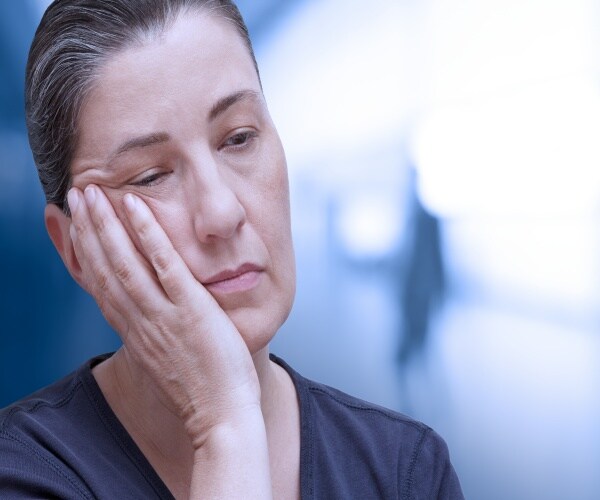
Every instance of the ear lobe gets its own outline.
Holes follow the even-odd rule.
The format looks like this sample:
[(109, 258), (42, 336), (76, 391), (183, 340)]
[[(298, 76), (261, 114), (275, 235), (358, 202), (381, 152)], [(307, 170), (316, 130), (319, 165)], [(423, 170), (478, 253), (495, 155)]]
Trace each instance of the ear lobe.
[(44, 217), (47, 231), (53, 243), (68, 271), (78, 284), (83, 287), (83, 276), (81, 267), (76, 256), (72, 240), (70, 234), (71, 218), (66, 215), (57, 205), (51, 204), (47, 204), (45, 208)]

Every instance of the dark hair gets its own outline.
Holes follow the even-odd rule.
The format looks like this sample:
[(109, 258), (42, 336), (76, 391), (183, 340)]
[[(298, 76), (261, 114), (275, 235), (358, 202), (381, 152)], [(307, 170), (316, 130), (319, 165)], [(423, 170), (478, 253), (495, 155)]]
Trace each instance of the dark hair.
[(165, 31), (183, 11), (207, 11), (232, 23), (248, 48), (258, 75), (258, 70), (247, 28), (236, 5), (230, 0), (55, 0), (47, 9), (35, 34), (30, 50), (26, 70), (25, 107), (29, 141), (47, 203), (57, 204), (68, 216), (69, 212), (66, 196), (71, 184), (70, 166), (77, 141), (77, 118), (83, 102), (102, 64), (112, 55), (135, 43), (140, 43)]

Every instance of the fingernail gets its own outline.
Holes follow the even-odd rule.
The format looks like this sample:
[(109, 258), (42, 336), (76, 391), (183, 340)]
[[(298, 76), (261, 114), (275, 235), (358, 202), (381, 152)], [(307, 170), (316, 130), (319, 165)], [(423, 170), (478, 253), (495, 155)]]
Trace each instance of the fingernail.
[(96, 198), (96, 191), (94, 187), (92, 186), (88, 186), (85, 188), (84, 195), (87, 202), (88, 206), (93, 206), (95, 202)]
[(76, 229), (74, 224), (71, 224), (69, 230), (71, 239), (74, 244), (77, 242), (77, 234)]
[(72, 213), (76, 211), (78, 207), (79, 203), (79, 196), (77, 192), (76, 193), (76, 188), (71, 188), (68, 193), (67, 198), (69, 208), (71, 212)]
[(126, 208), (130, 213), (134, 212), (136, 203), (136, 200), (134, 195), (130, 193), (127, 193), (124, 197), (124, 203)]

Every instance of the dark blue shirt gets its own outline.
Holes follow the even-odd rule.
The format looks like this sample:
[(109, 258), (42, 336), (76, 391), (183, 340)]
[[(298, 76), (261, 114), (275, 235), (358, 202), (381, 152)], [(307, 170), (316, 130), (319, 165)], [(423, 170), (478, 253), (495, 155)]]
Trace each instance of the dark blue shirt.
[[(173, 497), (107, 404), (91, 372), (92, 367), (107, 356), (92, 359), (71, 375), (0, 411), (0, 498), (32, 498), (169, 499)], [(271, 357), (292, 376), (299, 399), (301, 419), (301, 494), (303, 499), (462, 499), (463, 495), (444, 442), (432, 429), (403, 415), (365, 402), (328, 387), (303, 378), (276, 356)]]

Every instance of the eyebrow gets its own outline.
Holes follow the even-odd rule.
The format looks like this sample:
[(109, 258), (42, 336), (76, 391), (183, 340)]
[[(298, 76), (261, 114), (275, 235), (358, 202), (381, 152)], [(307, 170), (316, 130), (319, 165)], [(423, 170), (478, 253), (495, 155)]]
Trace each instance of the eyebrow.
[(130, 139), (121, 144), (111, 156), (111, 160), (124, 153), (133, 149), (145, 147), (169, 141), (171, 137), (166, 133), (153, 133), (141, 136)]
[[(130, 139), (121, 144), (110, 157), (109, 163), (115, 158), (120, 155), (131, 150), (150, 146), (161, 143), (168, 142), (171, 138), (170, 134), (163, 132), (152, 133)], [(236, 103), (245, 100), (255, 100), (259, 98), (259, 93), (252, 90), (242, 90), (221, 98), (211, 108), (208, 116), (210, 121), (214, 121), (219, 116)]]
[(251, 90), (241, 90), (225, 97), (217, 101), (212, 107), (209, 113), (209, 121), (213, 121), (215, 119), (229, 108), (236, 103), (240, 101), (247, 100), (255, 100), (259, 99), (259, 93), (255, 91)]

